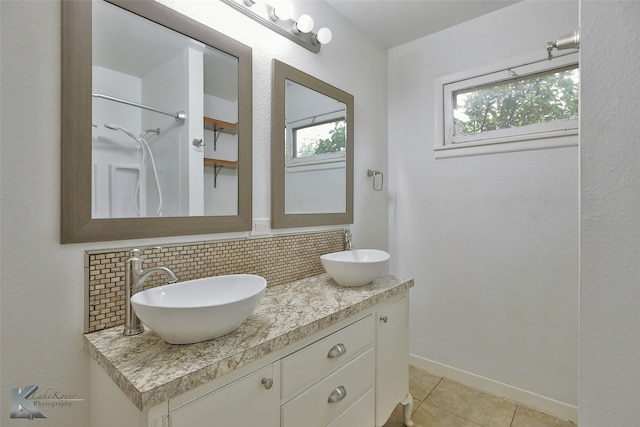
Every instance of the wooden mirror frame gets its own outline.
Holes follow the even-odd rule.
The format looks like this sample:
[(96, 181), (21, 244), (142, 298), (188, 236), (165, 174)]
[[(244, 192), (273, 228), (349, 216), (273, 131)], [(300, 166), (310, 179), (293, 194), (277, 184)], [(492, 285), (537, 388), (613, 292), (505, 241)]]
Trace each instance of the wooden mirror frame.
[[(272, 123), (271, 145), (272, 209), (272, 229), (330, 225), (344, 225), (353, 223), (354, 130), (354, 96), (286, 64), (274, 59), (273, 64)], [(346, 153), (346, 212), (340, 213), (286, 214), (285, 209), (285, 116), (285, 80), (289, 80), (344, 103), (346, 107), (347, 130)]]
[(62, 0), (62, 119), (61, 164), (61, 243), (69, 243), (118, 240), (241, 231), (249, 231), (252, 227), (252, 49), (247, 46), (209, 27), (152, 0), (142, 1), (108, 0), (114, 5), (238, 58), (238, 214), (226, 216), (193, 216), (175, 217), (92, 219), (92, 138), (92, 2), (88, 0)]

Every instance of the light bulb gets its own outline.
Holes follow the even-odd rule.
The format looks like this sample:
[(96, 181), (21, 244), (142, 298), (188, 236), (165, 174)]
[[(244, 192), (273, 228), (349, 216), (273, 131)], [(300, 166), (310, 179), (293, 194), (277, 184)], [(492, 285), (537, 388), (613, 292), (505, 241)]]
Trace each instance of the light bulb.
[(315, 39), (318, 43), (323, 44), (329, 44), (332, 39), (332, 33), (330, 29), (326, 27), (321, 27), (323, 28), (320, 28), (315, 36)]
[(304, 14), (299, 17), (298, 22), (293, 25), (294, 32), (309, 33), (313, 29), (314, 23), (313, 19), (309, 14)]
[(272, 20), (276, 21), (279, 20), (283, 20), (285, 21), (290, 19), (293, 13), (293, 9), (291, 4), (287, 2), (281, 2), (271, 10), (270, 15)]

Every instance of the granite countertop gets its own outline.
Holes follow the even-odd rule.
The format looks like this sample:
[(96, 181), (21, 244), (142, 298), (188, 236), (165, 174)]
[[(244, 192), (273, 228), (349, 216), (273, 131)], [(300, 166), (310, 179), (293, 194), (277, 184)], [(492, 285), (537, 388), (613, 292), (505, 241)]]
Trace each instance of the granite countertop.
[(389, 275), (382, 276), (370, 284), (352, 288), (338, 286), (326, 273), (316, 276), (267, 288), (265, 295), (255, 312), (236, 331), (216, 339), (188, 345), (173, 345), (165, 343), (157, 334), (148, 330), (139, 335), (128, 337), (122, 335), (122, 325), (84, 335), (84, 347), (89, 353), (140, 410), (145, 410), (293, 343), (404, 291), (413, 286), (413, 280)]

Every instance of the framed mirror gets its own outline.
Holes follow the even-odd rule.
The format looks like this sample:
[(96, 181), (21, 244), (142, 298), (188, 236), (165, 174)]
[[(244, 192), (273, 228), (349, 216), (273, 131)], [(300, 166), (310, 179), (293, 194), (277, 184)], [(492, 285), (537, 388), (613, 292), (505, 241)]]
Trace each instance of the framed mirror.
[(344, 224), (353, 223), (353, 115), (354, 101), (353, 96), (297, 69), (274, 59), (273, 65), (272, 125), (272, 229)]
[(88, 1), (63, 1), (62, 77), (61, 242), (66, 243), (118, 240), (167, 236), (243, 231), (251, 230), (252, 96), (252, 60), (250, 48), (155, 1), (92, 0)]

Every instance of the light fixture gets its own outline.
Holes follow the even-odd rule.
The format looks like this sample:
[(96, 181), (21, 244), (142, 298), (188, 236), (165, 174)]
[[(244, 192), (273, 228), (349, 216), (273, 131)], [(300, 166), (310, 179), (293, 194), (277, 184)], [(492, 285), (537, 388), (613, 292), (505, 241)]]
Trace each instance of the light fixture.
[(306, 14), (300, 15), (297, 21), (292, 18), (292, 4), (286, 0), (220, 0), (224, 3), (230, 6), (259, 23), (265, 26), (314, 53), (318, 53), (322, 44), (328, 44), (332, 38), (332, 33), (330, 29), (326, 27), (320, 28), (317, 33), (313, 33), (314, 21), (312, 17)]
[(290, 20), (293, 14), (292, 5), (288, 2), (281, 2), (276, 5), (271, 9), (270, 16), (273, 21), (283, 20), (284, 21)]
[(292, 25), (292, 29), (294, 33), (308, 33), (312, 31), (314, 25), (314, 21), (312, 17), (308, 14), (304, 14), (299, 17), (297, 22)]
[(315, 43), (324, 44), (329, 44), (332, 39), (332, 33), (330, 29), (326, 27), (321, 27), (318, 31), (316, 35), (314, 36), (313, 40)]

